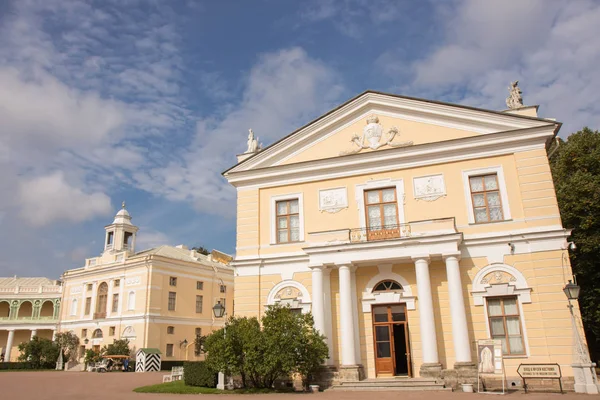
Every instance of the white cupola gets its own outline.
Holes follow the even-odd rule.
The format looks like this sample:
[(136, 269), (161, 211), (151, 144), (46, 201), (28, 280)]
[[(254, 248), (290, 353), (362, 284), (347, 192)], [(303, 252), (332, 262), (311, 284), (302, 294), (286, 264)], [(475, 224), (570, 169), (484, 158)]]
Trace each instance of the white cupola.
[(135, 241), (138, 228), (131, 223), (131, 217), (129, 213), (125, 208), (125, 202), (123, 202), (121, 211), (120, 209), (111, 224), (105, 227), (106, 234), (105, 241), (104, 253), (108, 252), (115, 253), (125, 251), (132, 254), (135, 250)]

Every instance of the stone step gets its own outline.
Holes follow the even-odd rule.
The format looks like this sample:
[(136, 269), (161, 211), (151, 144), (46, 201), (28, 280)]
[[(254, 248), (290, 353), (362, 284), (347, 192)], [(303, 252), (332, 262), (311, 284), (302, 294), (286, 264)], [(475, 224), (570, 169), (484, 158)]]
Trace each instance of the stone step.
[(439, 387), (443, 387), (443, 384), (439, 384), (428, 382), (395, 382), (383, 383), (369, 382), (365, 383), (359, 382), (354, 383), (347, 382), (343, 383), (339, 383), (338, 386), (350, 386), (373, 387), (415, 387), (434, 386)]
[(392, 387), (388, 386), (339, 386), (335, 385), (327, 390), (338, 391), (452, 391), (452, 389), (443, 387), (443, 385), (439, 386), (396, 386)]

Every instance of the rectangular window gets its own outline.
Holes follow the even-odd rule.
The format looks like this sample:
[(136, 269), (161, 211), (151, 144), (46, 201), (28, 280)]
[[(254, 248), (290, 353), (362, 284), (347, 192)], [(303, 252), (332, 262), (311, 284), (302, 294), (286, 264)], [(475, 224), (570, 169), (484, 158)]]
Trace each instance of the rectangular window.
[(91, 311), (91, 302), (92, 298), (91, 297), (87, 297), (86, 299), (85, 306), (85, 315), (89, 315)]
[(173, 357), (173, 351), (174, 345), (172, 344), (167, 344), (166, 347), (166, 356), (169, 357)]
[(125, 232), (124, 235), (123, 244), (125, 249), (131, 248), (132, 247), (132, 243), (133, 233), (127, 232)]
[(114, 336), (115, 334), (115, 328), (116, 327), (112, 326), (110, 327), (109, 328), (109, 336)]
[(369, 231), (390, 230), (398, 228), (398, 214), (396, 192), (396, 188), (383, 188), (385, 189), (380, 189), (365, 191), (365, 198), (367, 222)]
[(113, 313), (118, 312), (119, 294), (117, 293), (118, 294), (113, 294), (112, 305), (112, 309), (111, 309)]
[(226, 293), (226, 285), (220, 285), (220, 293)]
[(81, 332), (81, 336), (82, 338), (86, 338), (87, 336), (87, 329), (82, 329)]
[(107, 239), (107, 243), (105, 244), (110, 245), (112, 245), (113, 244), (114, 232), (110, 231), (112, 232), (108, 232)]
[(202, 336), (202, 328), (195, 328), (195, 334), (198, 338), (198, 336)]
[(197, 281), (197, 290), (203, 290), (203, 286), (204, 282), (200, 281)]
[(202, 313), (203, 303), (203, 296), (201, 295), (197, 295), (196, 298), (196, 313)]
[(177, 278), (175, 277), (171, 277), (170, 276), (169, 281), (170, 286), (177, 286)]
[(300, 240), (299, 223), (299, 204), (298, 199), (277, 201), (276, 204), (277, 243), (281, 243), (296, 242)]
[(116, 280), (114, 280), (114, 287), (119, 287), (120, 285), (120, 280), (118, 279)]
[(506, 355), (521, 355), (525, 354), (524, 340), (522, 332), (517, 296), (505, 296), (507, 297), (491, 298), (487, 298), (487, 307), (490, 331), (492, 339), (497, 339), (501, 340), (503, 353)]
[(87, 291), (92, 291), (93, 287), (93, 284), (87, 284)]
[(176, 292), (169, 292), (168, 303), (168, 310), (170, 311), (174, 311), (176, 306)]
[(469, 185), (471, 193), (473, 208), (475, 223), (483, 223), (487, 222), (500, 221), (504, 220), (501, 197), (500, 194), (497, 174), (492, 174), (477, 176), (469, 176)]
[(174, 327), (172, 326), (168, 326), (167, 329), (167, 334), (174, 334)]

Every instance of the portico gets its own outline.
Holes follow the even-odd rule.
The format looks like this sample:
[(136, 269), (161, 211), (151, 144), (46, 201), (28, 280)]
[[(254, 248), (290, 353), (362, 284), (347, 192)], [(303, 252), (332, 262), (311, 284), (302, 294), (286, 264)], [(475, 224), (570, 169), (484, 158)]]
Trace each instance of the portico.
[[(337, 291), (339, 302), (339, 364), (343, 370), (356, 372), (343, 374), (348, 379), (359, 379), (364, 363), (378, 364), (372, 360), (361, 359), (360, 342), (359, 336), (366, 337), (365, 332), (358, 334), (361, 324), (364, 331), (368, 330), (367, 318), (359, 324), (359, 314), (371, 315), (373, 307), (382, 304), (388, 305), (401, 304), (406, 307), (407, 313), (415, 316), (408, 325), (411, 330), (418, 330), (413, 325), (417, 319), (421, 352), (419, 375), (439, 377), (442, 367), (440, 363), (438, 349), (439, 342), (436, 333), (435, 309), (442, 305), (434, 303), (431, 286), (430, 267), (431, 261), (444, 262), (452, 320), (452, 338), (456, 363), (471, 364), (472, 360), (459, 262), (462, 236), (453, 229), (453, 221), (445, 220), (421, 222), (421, 234), (416, 237), (406, 235), (378, 241), (343, 241), (344, 232), (325, 232), (309, 233), (309, 237), (320, 237), (327, 234), (339, 236), (338, 240), (332, 240), (303, 248), (309, 257), (309, 263), (312, 273), (312, 310), (315, 320), (315, 327), (323, 333), (331, 330), (332, 316), (330, 310), (326, 309), (324, 299), (331, 296), (332, 287), (324, 284), (325, 271), (335, 271), (338, 278)], [(378, 282), (371, 283), (370, 292), (363, 292), (362, 299), (356, 289), (357, 273), (360, 269), (377, 267), (380, 276), (374, 276)], [(377, 337), (377, 333), (372, 333), (374, 346), (365, 340), (367, 359), (371, 353), (374, 360), (386, 355), (388, 351), (386, 343), (390, 342)], [(385, 279), (399, 284), (396, 290), (377, 293), (372, 286)], [(413, 289), (403, 275), (415, 277), (416, 297), (412, 295)], [(403, 273), (399, 274), (391, 273), (393, 268)], [(355, 305), (360, 301), (362, 306), (360, 310)], [(382, 375), (375, 367), (376, 376)], [(383, 375), (389, 375), (390, 371), (386, 371)], [(394, 346), (390, 344), (391, 354)], [(382, 335), (388, 335), (382, 329)]]

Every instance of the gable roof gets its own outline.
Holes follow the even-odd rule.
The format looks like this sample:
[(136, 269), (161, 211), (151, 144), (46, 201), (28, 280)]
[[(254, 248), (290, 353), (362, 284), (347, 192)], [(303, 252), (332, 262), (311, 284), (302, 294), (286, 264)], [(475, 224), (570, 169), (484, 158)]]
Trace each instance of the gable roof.
[(161, 256), (167, 258), (190, 262), (198, 263), (216, 268), (233, 269), (233, 268), (223, 263), (213, 261), (207, 256), (199, 253), (195, 253), (195, 256), (192, 256), (192, 251), (186, 248), (180, 248), (167, 245), (162, 245), (157, 247), (138, 252), (132, 257), (151, 255)]
[(469, 106), (439, 101), (394, 94), (371, 90), (367, 90), (350, 99), (333, 109), (278, 140), (255, 154), (234, 165), (222, 173), (224, 176), (231, 172), (236, 172), (245, 168), (262, 157), (264, 158), (268, 153), (272, 153), (285, 142), (304, 131), (308, 128), (352, 105), (352, 103), (357, 103), (363, 99), (373, 95), (412, 102), (416, 105), (420, 104), (425, 105), (441, 106), (456, 112), (465, 112), (473, 114), (482, 114), (496, 120), (514, 121), (512, 128), (508, 127), (500, 130), (511, 130), (529, 127), (547, 125), (555, 125), (555, 135), (562, 124), (555, 121), (537, 117), (533, 117), (485, 109)]

